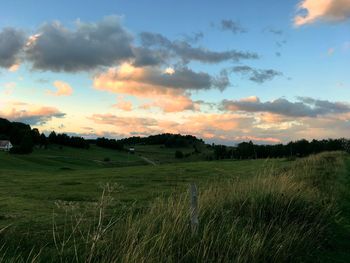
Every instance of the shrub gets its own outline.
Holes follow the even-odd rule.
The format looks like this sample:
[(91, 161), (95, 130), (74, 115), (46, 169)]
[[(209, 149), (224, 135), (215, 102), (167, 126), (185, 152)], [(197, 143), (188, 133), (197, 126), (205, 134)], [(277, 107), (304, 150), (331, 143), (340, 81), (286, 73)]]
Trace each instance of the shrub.
[(175, 153), (175, 158), (178, 159), (182, 159), (184, 156), (183, 152), (178, 150), (176, 150)]

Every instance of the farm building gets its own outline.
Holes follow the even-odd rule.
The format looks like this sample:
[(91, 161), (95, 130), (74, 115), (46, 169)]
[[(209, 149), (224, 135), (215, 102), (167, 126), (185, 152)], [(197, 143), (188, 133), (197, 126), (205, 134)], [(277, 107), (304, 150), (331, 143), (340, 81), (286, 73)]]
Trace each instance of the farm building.
[(6, 140), (0, 140), (0, 150), (5, 151), (9, 151), (13, 146), (10, 141)]

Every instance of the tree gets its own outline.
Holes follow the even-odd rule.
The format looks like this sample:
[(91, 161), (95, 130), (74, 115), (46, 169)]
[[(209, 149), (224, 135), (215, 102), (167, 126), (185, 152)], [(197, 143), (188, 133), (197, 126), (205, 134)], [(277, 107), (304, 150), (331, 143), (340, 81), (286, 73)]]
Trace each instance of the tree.
[(33, 142), (35, 145), (39, 145), (41, 141), (40, 134), (39, 130), (36, 128), (35, 128), (31, 130), (31, 134), (32, 136)]
[(40, 136), (40, 146), (45, 148), (46, 149), (48, 144), (48, 140), (43, 132)]

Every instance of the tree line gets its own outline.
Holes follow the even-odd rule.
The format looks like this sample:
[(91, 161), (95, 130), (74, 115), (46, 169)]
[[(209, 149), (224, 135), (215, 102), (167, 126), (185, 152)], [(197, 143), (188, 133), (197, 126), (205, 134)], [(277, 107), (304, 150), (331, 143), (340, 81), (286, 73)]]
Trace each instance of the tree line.
[[(70, 136), (64, 133), (60, 134), (53, 131), (47, 136), (35, 128), (32, 129), (30, 125), (18, 122), (11, 122), (0, 117), (0, 140), (10, 140), (14, 146), (11, 150), (11, 153), (26, 154), (31, 153), (35, 145), (46, 148), (50, 144), (54, 144), (78, 148), (87, 149), (90, 147), (90, 143), (96, 144), (97, 146), (116, 150), (124, 150), (125, 146), (146, 145), (163, 145), (168, 148), (194, 147), (196, 153), (199, 152), (197, 148), (197, 144), (204, 144), (203, 140), (191, 135), (170, 134), (168, 133), (153, 135), (146, 137), (138, 137), (136, 136), (118, 140), (105, 138), (98, 138), (94, 140), (87, 140), (82, 137), (76, 136)], [(350, 153), (350, 140), (344, 139), (336, 139), (316, 140), (308, 141), (304, 139), (296, 141), (292, 141), (287, 144), (265, 145), (254, 144), (252, 141), (239, 143), (235, 146), (217, 145), (213, 144), (209, 146), (213, 151), (213, 159), (255, 159), (266, 158), (301, 157), (326, 151), (346, 151)], [(179, 152), (176, 158), (180, 158)]]
[(66, 134), (56, 134), (53, 130), (48, 137), (44, 133), (40, 133), (38, 129), (34, 128), (32, 129), (30, 125), (18, 122), (11, 122), (5, 119), (0, 118), (0, 140), (9, 140), (14, 146), (10, 151), (10, 153), (21, 154), (28, 154), (32, 152), (35, 145), (39, 147), (46, 147), (50, 144), (55, 144), (73, 147), (78, 148), (89, 148), (89, 144), (88, 141), (81, 137), (75, 136), (70, 136)]
[(147, 137), (142, 137), (136, 136), (118, 140), (118, 142), (124, 145), (163, 145), (168, 148), (175, 148), (188, 147), (194, 145), (198, 143), (202, 143), (205, 144), (203, 140), (191, 135), (172, 134), (168, 133), (163, 133), (165, 134), (151, 135)]
[(350, 141), (346, 139), (342, 138), (343, 139), (334, 139), (314, 140), (310, 141), (303, 139), (302, 140), (292, 141), (287, 144), (265, 145), (258, 145), (253, 143), (252, 141), (248, 142), (243, 142), (234, 147), (230, 147), (223, 145), (213, 145), (214, 151), (214, 159), (253, 159), (272, 158), (295, 157), (304, 157), (309, 155), (318, 153), (326, 151), (346, 151), (350, 153)]

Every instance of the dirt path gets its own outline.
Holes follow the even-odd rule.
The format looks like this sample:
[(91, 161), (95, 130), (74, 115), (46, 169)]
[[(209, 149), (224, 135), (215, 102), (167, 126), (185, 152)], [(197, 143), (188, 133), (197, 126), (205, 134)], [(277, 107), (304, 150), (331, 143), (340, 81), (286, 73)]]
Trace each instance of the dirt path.
[(148, 163), (154, 166), (155, 166), (159, 165), (155, 162), (143, 156), (141, 156), (139, 157)]

